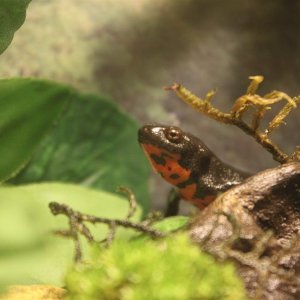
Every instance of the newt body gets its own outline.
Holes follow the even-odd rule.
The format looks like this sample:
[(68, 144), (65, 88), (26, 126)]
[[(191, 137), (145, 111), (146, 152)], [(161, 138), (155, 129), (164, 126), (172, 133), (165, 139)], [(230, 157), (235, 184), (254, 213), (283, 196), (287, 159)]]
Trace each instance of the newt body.
[(245, 180), (249, 175), (230, 166), (224, 163), (217, 158), (212, 151), (209, 150), (200, 139), (188, 133), (184, 132), (179, 127), (171, 126), (145, 125), (138, 131), (138, 140), (151, 164), (154, 170), (160, 174), (167, 182), (177, 187), (180, 195), (183, 199), (195, 205), (200, 209), (202, 209), (212, 202), (219, 193), (223, 192)]

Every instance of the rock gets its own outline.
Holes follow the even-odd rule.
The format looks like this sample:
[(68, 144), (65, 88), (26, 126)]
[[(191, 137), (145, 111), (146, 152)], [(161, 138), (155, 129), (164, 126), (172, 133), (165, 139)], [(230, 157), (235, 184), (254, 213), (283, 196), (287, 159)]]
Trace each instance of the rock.
[(250, 297), (257, 299), (300, 299), (300, 282), (297, 278), (300, 274), (300, 243), (299, 239), (300, 229), (300, 163), (294, 162), (261, 172), (247, 179), (244, 183), (233, 188), (221, 195), (208, 207), (199, 213), (191, 229), (192, 239), (219, 259), (232, 259), (237, 265), (239, 273), (244, 280)]

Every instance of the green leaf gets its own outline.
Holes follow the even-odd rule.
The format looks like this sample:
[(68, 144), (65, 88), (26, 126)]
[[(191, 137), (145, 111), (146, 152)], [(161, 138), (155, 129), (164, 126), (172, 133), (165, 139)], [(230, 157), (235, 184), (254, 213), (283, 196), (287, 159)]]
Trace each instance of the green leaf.
[(62, 111), (71, 96), (72, 92), (70, 88), (54, 83), (40, 80), (22, 79), (10, 79), (8, 80), (0, 80), (0, 111), (1, 115), (0, 122), (0, 138), (1, 142), (0, 149), (0, 180), (4, 180), (11, 176), (15, 172), (29, 159), (36, 147)]
[(25, 20), (27, 7), (31, 0), (1, 0), (0, 3), (0, 54), (8, 47), (12, 40), (14, 35), (15, 31), (18, 30)]
[(172, 216), (174, 217), (169, 217), (157, 222), (153, 225), (154, 228), (164, 232), (171, 232), (176, 231), (182, 229), (184, 229), (188, 224), (191, 219), (190, 217), (184, 216)]
[(22, 183), (48, 181), (58, 181), (78, 183), (82, 185), (114, 192), (118, 186), (122, 185), (132, 189), (146, 212), (149, 206), (148, 184), (149, 168), (145, 158), (137, 142), (137, 134), (138, 126), (133, 120), (119, 109), (113, 102), (97, 96), (78, 94), (76, 99), (70, 105), (68, 110), (51, 134), (47, 136), (36, 152), (29, 165), (14, 179), (14, 183)]
[[(72, 240), (52, 235), (51, 230), (68, 229), (68, 221), (66, 216), (52, 216), (47, 204), (52, 201), (68, 204), (74, 209), (81, 212), (109, 218), (124, 218), (128, 211), (128, 203), (122, 198), (117, 195), (68, 184), (51, 183), (53, 184), (39, 184), (16, 187), (0, 187), (0, 286), (6, 284), (31, 284), (40, 283), (61, 285), (63, 276), (67, 269), (73, 263), (74, 247)], [(97, 240), (103, 240), (107, 231), (106, 225), (88, 226)], [(125, 232), (128, 237), (128, 230), (118, 229), (119, 236), (125, 237)], [(89, 251), (88, 245), (84, 242), (84, 253), (86, 258)], [(139, 210), (133, 219), (138, 220), (141, 215)]]

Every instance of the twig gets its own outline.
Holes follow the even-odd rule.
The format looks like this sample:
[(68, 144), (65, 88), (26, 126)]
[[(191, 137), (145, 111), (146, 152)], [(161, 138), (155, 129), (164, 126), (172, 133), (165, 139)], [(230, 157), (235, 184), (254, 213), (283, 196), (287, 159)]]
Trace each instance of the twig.
[[(132, 222), (127, 219), (122, 220), (120, 219), (112, 219), (94, 216), (82, 213), (74, 210), (66, 204), (62, 204), (55, 202), (50, 202), (49, 207), (53, 215), (57, 215), (62, 214), (69, 218), (69, 223), (70, 229), (65, 231), (56, 231), (57, 234), (72, 238), (75, 244), (75, 261), (77, 262), (81, 260), (82, 256), (82, 252), (79, 238), (79, 234), (82, 234), (90, 243), (95, 241), (87, 226), (83, 222), (88, 222), (93, 224), (100, 223), (108, 225), (110, 229), (107, 237), (104, 241), (106, 242), (106, 246), (110, 246), (115, 236), (116, 228), (118, 226), (132, 229), (145, 234), (149, 235), (153, 238), (159, 238), (167, 236), (167, 234), (156, 229), (152, 228), (146, 224), (142, 223), (136, 223)], [(130, 210), (132, 213), (132, 206)]]
[(109, 224), (109, 231), (107, 237), (101, 242), (105, 242), (106, 249), (107, 248), (109, 248), (112, 244), (115, 237), (116, 231), (116, 224), (115, 222), (111, 222), (113, 223)]
[(145, 219), (145, 220), (142, 221), (142, 225), (143, 224), (147, 226), (150, 226), (151, 225), (155, 222), (159, 221), (159, 220), (163, 219), (163, 216), (161, 212), (159, 211), (153, 211), (149, 213), (148, 213)]
[(166, 235), (166, 234), (162, 232), (145, 225), (141, 223), (136, 223), (126, 220), (116, 219), (112, 219), (101, 217), (97, 217), (92, 215), (84, 214), (74, 210), (68, 206), (64, 204), (60, 204), (56, 202), (50, 202), (49, 205), (51, 211), (54, 215), (63, 214), (73, 220), (73, 223), (89, 222), (94, 224), (99, 223), (110, 225), (114, 223), (118, 226), (134, 229), (134, 230), (148, 234), (154, 238), (158, 237), (162, 237)]
[[(237, 99), (234, 104), (230, 113), (225, 113), (214, 107), (211, 103), (211, 99), (215, 92), (213, 91), (209, 92), (204, 99), (198, 97), (181, 85), (177, 84), (164, 88), (167, 90), (171, 90), (175, 91), (178, 97), (198, 111), (215, 120), (223, 123), (237, 126), (246, 133), (255, 138), (257, 142), (263, 146), (268, 152), (270, 152), (275, 160), (283, 164), (289, 162), (293, 161), (299, 156), (295, 155), (289, 156), (285, 153), (268, 138), (270, 132), (279, 127), (291, 111), (293, 109), (300, 103), (300, 96), (292, 98), (280, 91), (274, 91), (265, 95), (262, 97), (256, 94), (255, 93), (259, 85), (263, 80), (263, 76), (253, 76), (248, 78), (252, 80), (247, 90), (246, 94)], [(265, 114), (265, 112), (271, 108), (270, 106), (280, 101), (287, 101), (287, 103), (272, 120), (263, 132), (259, 132), (258, 129), (261, 120)], [(250, 125), (243, 121), (242, 117), (245, 111), (252, 106), (256, 106), (256, 111)]]
[(137, 202), (134, 193), (129, 189), (125, 187), (121, 186), (117, 189), (117, 192), (120, 192), (126, 194), (129, 204), (129, 210), (126, 219), (129, 220), (135, 213), (137, 209)]

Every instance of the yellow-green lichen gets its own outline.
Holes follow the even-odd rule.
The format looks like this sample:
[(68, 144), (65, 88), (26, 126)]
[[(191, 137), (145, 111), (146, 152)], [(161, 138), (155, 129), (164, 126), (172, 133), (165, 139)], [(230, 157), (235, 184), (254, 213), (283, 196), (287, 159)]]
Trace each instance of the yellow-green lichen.
[[(270, 152), (275, 160), (281, 163), (287, 163), (298, 159), (298, 149), (290, 156), (277, 147), (269, 137), (270, 133), (284, 123), (284, 120), (300, 101), (300, 95), (292, 98), (284, 92), (278, 91), (273, 91), (263, 96), (256, 94), (259, 84), (264, 80), (263, 76), (256, 75), (258, 76), (250, 76), (249, 78), (251, 82), (247, 89), (245, 94), (239, 97), (234, 103), (230, 112), (228, 113), (222, 112), (210, 103), (215, 92), (211, 90), (203, 99), (199, 98), (183, 86), (179, 84), (175, 84), (165, 89), (170, 90), (174, 90), (178, 97), (198, 111), (211, 118), (222, 123), (234, 125), (238, 127), (248, 134), (254, 137), (258, 143), (262, 145), (266, 150)], [(264, 130), (259, 130), (260, 123), (268, 110), (271, 110), (271, 105), (285, 100), (287, 102), (273, 118)], [(254, 107), (254, 111), (251, 123), (249, 124), (243, 120), (243, 115), (248, 109)]]

